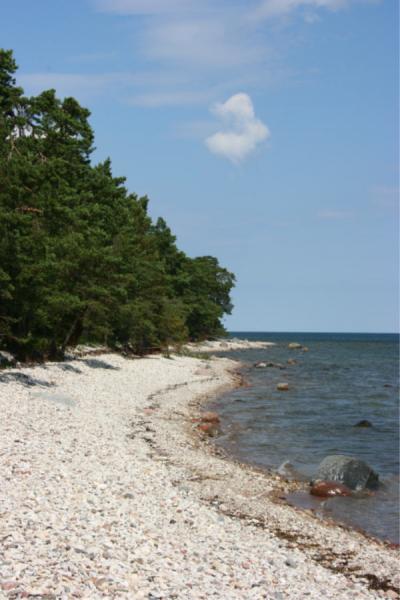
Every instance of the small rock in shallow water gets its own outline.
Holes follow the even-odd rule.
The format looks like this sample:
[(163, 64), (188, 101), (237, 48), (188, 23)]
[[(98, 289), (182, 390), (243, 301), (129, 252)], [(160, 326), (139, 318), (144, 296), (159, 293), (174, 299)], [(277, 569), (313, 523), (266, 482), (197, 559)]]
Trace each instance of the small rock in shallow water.
[(310, 490), (310, 494), (315, 496), (322, 497), (345, 496), (351, 495), (351, 490), (346, 486), (338, 482), (332, 481), (318, 481), (314, 482)]
[(370, 421), (366, 420), (361, 420), (352, 427), (358, 427), (367, 428), (372, 427), (372, 423)]
[(289, 343), (288, 346), (289, 349), (300, 349), (304, 347), (299, 343), (293, 342), (291, 343)]
[(289, 390), (289, 384), (284, 382), (277, 384), (277, 390), (280, 391), (285, 391)]

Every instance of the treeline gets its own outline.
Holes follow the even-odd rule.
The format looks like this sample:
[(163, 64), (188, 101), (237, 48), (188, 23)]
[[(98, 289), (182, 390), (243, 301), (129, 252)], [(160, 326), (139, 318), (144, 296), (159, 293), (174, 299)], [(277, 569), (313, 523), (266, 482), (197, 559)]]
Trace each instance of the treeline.
[(15, 81), (16, 65), (11, 51), (0, 50), (0, 347), (16, 354), (20, 359), (57, 358), (62, 356), (66, 348), (82, 341), (104, 343), (111, 347), (124, 347), (139, 353), (188, 340), (198, 340), (223, 334), (222, 316), (231, 311), (230, 292), (234, 282), (234, 275), (220, 266), (216, 258), (209, 256), (190, 258), (177, 248), (174, 235), (161, 217), (155, 224), (148, 215), (148, 199), (128, 192), (124, 185), (124, 179), (113, 177), (110, 160), (93, 166), (90, 159), (93, 148), (94, 135), (88, 120), (90, 113), (73, 98), (58, 99), (53, 89), (34, 97), (26, 97)]

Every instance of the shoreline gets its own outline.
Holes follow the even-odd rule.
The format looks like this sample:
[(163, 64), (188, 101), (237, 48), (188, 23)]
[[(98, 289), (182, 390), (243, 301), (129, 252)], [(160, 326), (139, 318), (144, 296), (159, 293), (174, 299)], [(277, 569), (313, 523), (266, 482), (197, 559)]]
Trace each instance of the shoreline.
[(3, 515), (0, 534), (5, 547), (0, 575), (0, 597), (13, 598), (35, 596), (51, 598), (77, 597), (194, 598), (398, 598), (398, 552), (386, 544), (335, 522), (320, 521), (308, 512), (280, 502), (279, 495), (285, 495), (292, 484), (280, 476), (237, 461), (200, 436), (193, 420), (212, 397), (241, 383), (237, 362), (221, 358), (208, 360), (176, 356), (171, 359), (159, 357), (131, 360), (110, 353), (29, 368), (8, 370), (2, 373), (26, 375), (36, 386), (12, 379), (0, 385), (0, 405), (3, 415), (0, 462), (5, 481), (0, 491)]
[[(282, 497), (279, 489), (275, 495), (271, 494), (272, 501), (290, 506), (300, 511), (305, 511), (309, 513), (314, 514), (317, 519), (322, 518), (323, 521), (346, 530), (355, 531), (362, 535), (368, 540), (377, 541), (389, 547), (398, 548), (400, 551), (400, 546), (396, 541), (375, 535), (349, 521), (343, 521), (339, 518), (329, 517), (326, 513), (321, 517), (317, 516), (316, 511), (318, 507), (314, 502), (307, 501), (310, 496), (310, 491), (309, 479), (300, 473), (293, 471), (289, 474), (274, 467), (270, 467), (247, 460), (240, 456), (240, 452), (228, 449), (223, 445), (215, 442), (217, 453), (226, 459), (240, 464), (244, 469), (251, 468), (268, 476), (277, 475), (280, 477), (287, 487), (286, 496)], [(248, 387), (248, 382), (243, 371), (248, 369), (248, 365), (242, 363), (238, 363), (236, 373), (239, 380), (237, 387)], [(221, 405), (219, 400), (208, 403), (207, 409), (211, 411), (217, 411)], [(296, 497), (296, 492), (304, 495)], [(323, 498), (318, 501), (323, 503)], [(294, 494), (293, 498), (290, 494)]]

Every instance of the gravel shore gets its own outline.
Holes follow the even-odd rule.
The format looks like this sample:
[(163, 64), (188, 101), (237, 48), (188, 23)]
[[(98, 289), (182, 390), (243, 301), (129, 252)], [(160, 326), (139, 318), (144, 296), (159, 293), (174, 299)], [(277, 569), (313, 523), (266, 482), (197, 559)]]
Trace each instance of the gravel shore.
[(265, 473), (221, 456), (210, 441), (198, 433), (196, 420), (207, 398), (239, 383), (234, 362), (222, 358), (206, 360), (179, 356), (170, 359), (157, 356), (132, 360), (111, 353), (72, 359), (65, 362), (0, 372), (0, 454), (1, 476), (0, 499), (0, 598), (67, 599), (71, 598), (196, 599), (347, 599), (398, 598), (399, 551), (352, 530), (318, 520), (313, 514), (290, 507), (278, 499), (292, 486), (277, 475)]

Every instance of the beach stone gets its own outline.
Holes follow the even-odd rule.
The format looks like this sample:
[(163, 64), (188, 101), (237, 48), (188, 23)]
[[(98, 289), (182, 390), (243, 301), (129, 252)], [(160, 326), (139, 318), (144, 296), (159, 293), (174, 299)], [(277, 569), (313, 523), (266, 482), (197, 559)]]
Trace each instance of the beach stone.
[(351, 490), (347, 486), (336, 481), (317, 481), (313, 483), (310, 489), (310, 494), (316, 496), (322, 497), (343, 496), (347, 496), (351, 495)]
[(368, 420), (360, 420), (360, 421), (356, 423), (356, 424), (352, 426), (355, 427), (368, 428), (372, 427), (372, 423)]
[(267, 363), (265, 362), (259, 362), (254, 364), (255, 368), (265, 368), (267, 367)]
[(299, 349), (303, 348), (302, 344), (296, 342), (292, 342), (288, 344), (288, 348), (291, 349)]
[(285, 382), (280, 382), (282, 383), (278, 383), (277, 386), (276, 385), (278, 391), (285, 391), (289, 390), (289, 384)]
[(361, 490), (365, 488), (376, 488), (379, 483), (379, 477), (368, 464), (361, 460), (354, 457), (342, 455), (329, 455), (321, 463), (318, 468), (316, 476), (316, 480), (334, 481), (342, 483), (353, 490)]
[(210, 423), (219, 424), (220, 422), (220, 418), (217, 412), (207, 412), (202, 414), (200, 418), (203, 423)]

